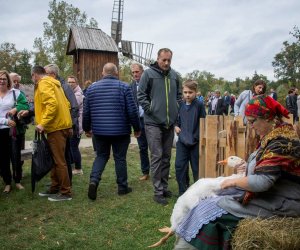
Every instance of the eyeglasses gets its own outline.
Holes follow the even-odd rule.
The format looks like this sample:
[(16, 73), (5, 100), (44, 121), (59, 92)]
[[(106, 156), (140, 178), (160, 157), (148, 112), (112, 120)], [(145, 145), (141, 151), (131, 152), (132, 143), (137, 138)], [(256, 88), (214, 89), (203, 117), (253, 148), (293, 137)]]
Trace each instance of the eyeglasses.
[(247, 120), (247, 122), (251, 125), (253, 125), (257, 120), (257, 118), (255, 118), (251, 120)]
[(5, 78), (0, 78), (0, 81), (3, 81), (5, 82), (9, 79)]
[(68, 81), (69, 84), (75, 83), (77, 82), (74, 82)]

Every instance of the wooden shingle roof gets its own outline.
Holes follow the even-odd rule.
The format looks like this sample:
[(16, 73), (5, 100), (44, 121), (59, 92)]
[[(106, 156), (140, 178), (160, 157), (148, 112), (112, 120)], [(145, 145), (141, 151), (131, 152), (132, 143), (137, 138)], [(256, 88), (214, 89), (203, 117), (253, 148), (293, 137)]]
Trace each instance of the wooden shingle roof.
[(70, 55), (74, 54), (76, 50), (83, 50), (98, 51), (117, 52), (119, 51), (117, 46), (114, 40), (108, 35), (100, 29), (93, 28), (89, 28), (76, 26), (72, 26), (70, 30), (68, 41), (67, 50), (66, 55)]

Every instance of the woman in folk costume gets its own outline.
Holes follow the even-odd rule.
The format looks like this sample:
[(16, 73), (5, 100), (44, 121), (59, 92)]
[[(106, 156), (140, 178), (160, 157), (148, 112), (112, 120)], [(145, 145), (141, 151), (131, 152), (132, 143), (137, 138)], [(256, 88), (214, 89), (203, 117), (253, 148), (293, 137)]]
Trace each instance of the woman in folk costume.
[(246, 176), (236, 179), (226, 180), (221, 184), (222, 189), (218, 197), (202, 200), (182, 221), (176, 230), (178, 236), (174, 249), (229, 249), (232, 235), (240, 220), (247, 218), (269, 218), (273, 216), (277, 216), (300, 217), (300, 140), (291, 124), (283, 123), (282, 117), (288, 117), (288, 111), (280, 104), (269, 96), (257, 96), (250, 100), (246, 106), (245, 113), (248, 122), (254, 129), (261, 139), (256, 151), (250, 155), (246, 168)]

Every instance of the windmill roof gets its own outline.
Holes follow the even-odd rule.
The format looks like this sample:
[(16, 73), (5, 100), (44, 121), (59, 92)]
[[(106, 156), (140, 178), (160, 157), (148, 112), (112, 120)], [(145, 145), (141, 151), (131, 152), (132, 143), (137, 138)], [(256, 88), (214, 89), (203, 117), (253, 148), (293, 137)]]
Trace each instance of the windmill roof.
[(85, 50), (98, 51), (117, 52), (119, 51), (117, 46), (114, 40), (108, 35), (100, 29), (83, 27), (76, 26), (72, 26), (70, 30), (68, 41), (67, 50), (66, 54), (69, 55), (74, 54), (76, 50)]

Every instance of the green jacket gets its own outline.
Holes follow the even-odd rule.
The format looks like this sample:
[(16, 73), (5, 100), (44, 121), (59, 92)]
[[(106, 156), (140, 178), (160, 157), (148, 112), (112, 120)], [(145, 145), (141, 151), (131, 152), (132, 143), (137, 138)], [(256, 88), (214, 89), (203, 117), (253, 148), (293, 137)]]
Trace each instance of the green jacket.
[(175, 123), (177, 119), (179, 103), (181, 100), (181, 84), (178, 75), (174, 70), (170, 69), (167, 75), (163, 73), (159, 68), (157, 64), (152, 64), (149, 69), (145, 70), (141, 78), (139, 83), (138, 94), (138, 102), (142, 107), (145, 113), (144, 116), (144, 123), (147, 125), (161, 126), (167, 128), (171, 126)]
[[(22, 110), (29, 110), (29, 105), (25, 95), (23, 92), (17, 89), (13, 89), (10, 91), (15, 91), (16, 97), (16, 106), (17, 112), (21, 111)], [(17, 122), (17, 127), (16, 125), (17, 133), (18, 134), (24, 134), (26, 132), (27, 126), (27, 125), (21, 122)]]

